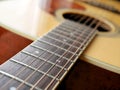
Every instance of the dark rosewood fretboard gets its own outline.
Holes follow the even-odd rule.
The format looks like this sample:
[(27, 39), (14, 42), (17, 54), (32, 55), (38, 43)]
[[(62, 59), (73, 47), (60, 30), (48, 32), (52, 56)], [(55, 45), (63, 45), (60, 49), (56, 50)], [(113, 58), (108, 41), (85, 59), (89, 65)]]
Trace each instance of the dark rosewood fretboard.
[[(47, 33), (47, 34), (35, 41), (30, 45), (17, 54), (13, 57), (9, 59), (6, 63), (2, 64), (0, 68), (0, 89), (3, 90), (35, 90), (50, 89), (48, 90), (54, 89), (56, 88), (63, 78), (67, 73), (76, 61), (87, 45), (92, 39), (95, 36), (96, 32), (95, 28), (88, 27), (84, 25), (72, 21), (66, 20), (64, 22), (51, 31)], [(90, 24), (92, 24), (96, 23), (96, 21), (94, 21)], [(90, 19), (86, 20), (89, 21)]]

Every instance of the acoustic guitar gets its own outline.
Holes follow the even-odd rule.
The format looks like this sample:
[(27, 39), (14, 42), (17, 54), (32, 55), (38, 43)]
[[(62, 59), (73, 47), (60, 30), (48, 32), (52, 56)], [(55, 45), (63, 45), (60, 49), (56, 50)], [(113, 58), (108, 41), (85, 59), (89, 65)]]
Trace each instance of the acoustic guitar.
[[(120, 47), (119, 28), (119, 24), (120, 20), (119, 15), (96, 7), (96, 8), (83, 2), (77, 0), (73, 2), (72, 0), (65, 1), (63, 0), (50, 0), (46, 1), (46, 0), (42, 1), (36, 0), (28, 0), (24, 1), (24, 0), (19, 1), (17, 0), (11, 1), (2, 1), (0, 4), (0, 17), (1, 32), (2, 30), (1, 36), (5, 37), (6, 35), (8, 46), (11, 42), (13, 44), (10, 46), (17, 48), (14, 52), (6, 46), (5, 50), (9, 49), (12, 54), (7, 53), (9, 60), (5, 62), (4, 57), (0, 68), (0, 90), (40, 90), (44, 89), (48, 90), (55, 89), (60, 83), (71, 68), (75, 63), (79, 57), (83, 60), (103, 68), (114, 72), (120, 74), (120, 63), (119, 61), (120, 57), (119, 53), (120, 53), (119, 45)], [(11, 55), (22, 49), (23, 47), (24, 49), (17, 54), (10, 59)], [(9, 41), (9, 37), (13, 36), (13, 40)], [(112, 5), (115, 3), (115, 5), (120, 6), (115, 1)], [(32, 44), (30, 40), (36, 40)], [(25, 48), (27, 44), (31, 44)], [(3, 47), (6, 44), (2, 44)]]

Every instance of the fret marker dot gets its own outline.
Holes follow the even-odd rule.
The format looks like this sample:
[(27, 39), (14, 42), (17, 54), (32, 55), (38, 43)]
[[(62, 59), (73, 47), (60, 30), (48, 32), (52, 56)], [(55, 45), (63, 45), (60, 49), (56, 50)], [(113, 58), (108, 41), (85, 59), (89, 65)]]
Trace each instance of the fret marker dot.
[(10, 87), (10, 89), (8, 90), (16, 90), (16, 88), (14, 87)]
[(64, 39), (62, 40), (65, 42), (68, 40)]
[(35, 51), (36, 54), (39, 54), (39, 51)]

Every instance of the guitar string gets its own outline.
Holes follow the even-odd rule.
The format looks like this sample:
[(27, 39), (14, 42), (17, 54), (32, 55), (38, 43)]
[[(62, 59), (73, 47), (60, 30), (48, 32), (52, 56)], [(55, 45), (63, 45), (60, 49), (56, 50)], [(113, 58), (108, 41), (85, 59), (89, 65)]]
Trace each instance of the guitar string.
[[(18, 76), (22, 71), (28, 68), (29, 67), (24, 67), (22, 70), (15, 75), (13, 76)], [(30, 65), (35, 62), (33, 61), (29, 64), (27, 65)], [(44, 51), (40, 56), (43, 54), (47, 53)], [(8, 81), (6, 84), (8, 84), (10, 82)], [(46, 63), (44, 62), (41, 66)], [(3, 87), (6, 85), (2, 86)], [(52, 55), (53, 55), (53, 54), (52, 53)], [(36, 59), (35, 58), (35, 60), (36, 60)], [(44, 60), (43, 59), (43, 61), (44, 61)], [(11, 80), (12, 80), (12, 79), (11, 78)]]
[[(40, 79), (42, 80), (46, 75), (47, 74), (48, 74), (50, 70), (54, 68), (54, 66), (59, 62), (57, 62), (46, 72), (47, 73), (43, 75)], [(34, 71), (29, 77), (24, 80), (25, 81), (26, 81), (37, 71)], [(64, 53), (68, 53), (66, 52), (68, 51), (64, 52), (58, 60), (55, 61), (59, 61), (59, 59), (60, 59), (66, 54)], [(18, 89), (25, 83), (20, 83), (22, 84), (18, 86), (17, 89)], [(36, 70), (40, 68), (39, 66)], [(72, 44), (71, 46), (68, 47), (71, 48)], [(68, 50), (69, 50), (69, 49), (68, 48)], [(48, 59), (49, 59), (49, 58), (48, 57)]]
[[(19, 72), (15, 75), (13, 76), (19, 76), (17, 75), (21, 74), (21, 72), (28, 68), (27, 66), (25, 67)], [(40, 67), (44, 65), (47, 61), (48, 60), (44, 61), (43, 59), (44, 63), (41, 65), (40, 66)], [(29, 64), (27, 65), (30, 65), (35, 62), (33, 61)], [(47, 53), (44, 51), (39, 57), (43, 54)], [(6, 84), (8, 84), (12, 81), (8, 81)], [(5, 86), (2, 86), (2, 88), (5, 87), (7, 85), (3, 85)], [(52, 55), (47, 58), (49, 58), (53, 55), (55, 54), (52, 54)], [(11, 80), (13, 80), (12, 78)], [(56, 50), (57, 50), (57, 49), (56, 48)], [(55, 52), (56, 52), (56, 51), (55, 50)], [(35, 60), (36, 60), (36, 59), (35, 58)]]
[[(45, 89), (47, 90), (50, 86), (50, 84), (51, 86), (53, 82), (54, 84), (55, 79), (53, 79)], [(59, 71), (55, 77), (57, 78), (62, 71), (63, 70)], [(67, 63), (62, 67), (64, 68), (67, 64)], [(80, 49), (78, 48), (76, 52), (75, 53)], [(70, 60), (72, 58), (71, 56)], [(99, 25), (98, 23), (97, 26)], [(94, 29), (96, 29), (95, 27)], [(85, 41), (86, 41), (86, 40), (85, 39)], [(81, 47), (80, 46), (80, 48), (81, 48)], [(39, 83), (39, 82), (38, 81), (38, 83)], [(60, 82), (59, 81), (59, 83), (60, 83)], [(35, 87), (35, 86), (34, 85), (34, 87)], [(32, 89), (31, 88), (31, 90), (32, 90)]]
[[(23, 68), (22, 69), (21, 71), (21, 68), (20, 67), (21, 72), (20, 70), (18, 73), (15, 73), (17, 74), (13, 76), (17, 76), (23, 71), (27, 68), (29, 67), (25, 67)], [(5, 88), (3, 87), (7, 86), (7, 84), (8, 84), (13, 80), (15, 79), (13, 78), (11, 79), (0, 88)], [(37, 59), (33, 59), (33, 61), (29, 64), (27, 65), (31, 65), (34, 61), (35, 60)], [(22, 60), (24, 60), (28, 57), (30, 56), (25, 56), (27, 57)], [(44, 50), (43, 54), (45, 52)], [(12, 69), (11, 68), (11, 70), (12, 70)], [(19, 70), (19, 69), (18, 68), (18, 70)]]
[[(43, 79), (39, 79), (30, 90), (34, 89), (34, 87)], [(73, 56), (69, 59), (71, 60), (71, 58), (76, 54), (72, 55)], [(64, 68), (66, 65), (69, 61), (65, 64)], [(61, 70), (58, 72), (61, 72), (62, 68)], [(54, 79), (51, 81), (54, 81), (55, 77)], [(87, 20), (86, 19), (86, 21), (87, 21)], [(58, 75), (58, 74), (57, 73), (57, 75)]]
[[(13, 78), (10, 80), (5, 84), (0, 88), (2, 88), (6, 86), (8, 84), (13, 80)], [(24, 67), (21, 71), (16, 74), (15, 76), (18, 76), (21, 72), (27, 68), (28, 67)], [(35, 61), (33, 61), (28, 65), (30, 65)], [(44, 53), (43, 51), (42, 55)], [(83, 18), (84, 18), (84, 17), (83, 16)]]
[[(53, 82), (54, 84), (55, 79), (53, 79), (47, 87), (46, 89), (50, 87), (50, 84), (51, 86)], [(57, 72), (56, 79), (58, 76), (62, 71), (63, 70), (59, 71), (59, 72), (58, 74)], [(67, 64), (67, 63), (63, 66), (65, 67)], [(79, 50), (79, 49), (78, 48), (78, 50)], [(76, 50), (76, 52), (77, 52), (77, 51)], [(71, 58), (72, 58), (72, 57), (71, 56)]]

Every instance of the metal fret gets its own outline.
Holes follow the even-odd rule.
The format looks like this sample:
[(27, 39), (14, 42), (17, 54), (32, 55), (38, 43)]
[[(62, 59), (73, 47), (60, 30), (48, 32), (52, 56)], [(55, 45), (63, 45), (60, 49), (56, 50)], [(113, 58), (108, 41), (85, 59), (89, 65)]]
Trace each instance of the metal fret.
[[(38, 86), (38, 84), (41, 80), (40, 78), (38, 81), (34, 86), (33, 88), (32, 86), (32, 90), (37, 84)], [(77, 56), (76, 59), (78, 58)], [(80, 53), (81, 53), (81, 52), (80, 51)]]
[[(76, 37), (76, 34), (78, 34), (77, 36), (79, 36), (79, 34), (83, 33), (85, 31), (85, 29), (88, 29), (88, 27), (84, 25), (82, 26), (82, 28), (80, 26), (79, 27), (74, 27), (71, 25), (69, 27), (66, 27), (66, 25), (63, 25), (61, 27), (56, 27), (57, 29), (53, 30), (53, 31), (59, 31), (59, 32), (62, 30), (63, 32), (66, 32), (67, 31), (68, 34), (74, 33), (75, 34), (74, 36)], [(91, 32), (93, 30), (92, 28), (89, 28), (89, 30), (87, 30), (85, 33), (89, 32), (88, 33)], [(73, 29), (71, 29), (72, 27)], [(78, 34), (78, 33), (80, 33)], [(68, 32), (69, 32), (69, 33)]]
[[(70, 39), (67, 37), (61, 34), (57, 34), (55, 31), (55, 33), (51, 32), (54, 34), (56, 34), (56, 35), (64, 37), (72, 41), (74, 41), (80, 44), (82, 44), (78, 41), (76, 40), (78, 39), (74, 40), (72, 38)], [(82, 43), (82, 41), (85, 39), (80, 39)], [(83, 35), (86, 35), (84, 33), (83, 31)], [(86, 36), (88, 35), (87, 33)], [(76, 44), (76, 43), (75, 42), (75, 44)], [(80, 45), (79, 44), (79, 46), (80, 46)]]
[[(22, 54), (18, 53), (21, 55), (17, 57), (16, 56), (16, 55), (8, 61), (14, 62), (14, 64), (17, 64), (24, 67), (21, 72), (15, 75), (14, 75), (7, 73), (4, 70), (3, 72), (1, 67), (0, 73), (20, 82), (22, 83), (17, 87), (15, 88), (18, 89), (22, 87), (20, 86), (26, 85), (30, 87), (31, 89), (35, 89), (38, 90), (50, 88), (53, 89), (52, 87), (54, 87), (58, 85), (67, 73), (77, 60), (79, 56), (93, 38), (95, 36), (96, 32), (97, 31), (93, 30), (89, 27), (84, 26), (81, 28), (82, 25), (79, 25), (79, 24), (72, 21), (67, 20), (64, 22), (52, 31), (45, 35), (41, 38), (34, 42), (30, 45), (21, 51)], [(88, 22), (90, 20), (88, 17), (84, 17), (80, 19), (81, 21), (87, 18), (88, 19), (84, 22)], [(61, 30), (62, 33), (64, 30), (66, 34), (61, 35), (58, 30)], [(28, 61), (30, 57), (34, 57), (30, 60), (32, 61)], [(21, 61), (19, 58), (19, 57), (23, 58)], [(67, 26), (62, 26), (63, 24)], [(6, 84), (6, 85), (10, 83), (10, 82)], [(47, 39), (48, 37), (48, 40), (44, 40)], [(78, 17), (77, 17), (75, 18), (80, 18)], [(73, 33), (73, 34), (70, 33), (74, 32)], [(35, 64), (36, 66), (33, 65)], [(26, 75), (25, 77), (23, 76)], [(51, 88), (50, 86), (51, 84)]]
[[(36, 48), (45, 50), (50, 53), (59, 57), (62, 56), (58, 54), (50, 51), (46, 49), (44, 49), (40, 47), (33, 45), (30, 46), (36, 47)], [(21, 52), (32, 54), (30, 55), (35, 55), (28, 52), (24, 51), (23, 51)], [(63, 56), (64, 59), (69, 60), (68, 58), (64, 57)], [(76, 55), (77, 55), (77, 54), (76, 53)], [(72, 61), (71, 60), (71, 62), (72, 62)]]
[[(37, 40), (48, 44), (52, 46), (54, 46), (58, 48), (62, 49), (71, 53), (73, 53), (72, 50), (71, 50), (73, 47), (76, 51), (77, 47), (76, 46), (72, 46), (70, 45), (66, 43), (63, 43), (65, 44), (61, 47), (47, 41), (41, 39)], [(67, 44), (69, 48), (71, 46), (71, 49), (69, 49), (70, 50), (64, 49), (64, 45), (65, 47)], [(48, 37), (47, 38), (53, 39), (57, 41), (58, 40), (51, 37), (46, 36)], [(60, 42), (61, 42), (61, 41), (60, 40)]]
[[(46, 88), (46, 89), (50, 87), (51, 84), (49, 84)], [(90, 41), (94, 38), (92, 36)], [(76, 61), (78, 57), (76, 57), (75, 61)], [(82, 52), (79, 53), (79, 54), (80, 55)], [(72, 63), (71, 68), (73, 65)], [(94, 34), (95, 36), (95, 31)], [(84, 47), (84, 49), (85, 49), (85, 48)], [(58, 72), (58, 74), (59, 74), (59, 73)]]
[(59, 30), (55, 29), (57, 30), (53, 30), (53, 32), (65, 35), (67, 37), (72, 37), (70, 38), (74, 40), (78, 37), (73, 34), (75, 33), (68, 33), (61, 30), (62, 29)]
[[(52, 69), (52, 65), (49, 70), (49, 68), (47, 72), (49, 72), (50, 69)], [(40, 78), (40, 81), (42, 78)], [(68, 52), (65, 52), (68, 53)], [(59, 71), (57, 70), (57, 71)], [(61, 57), (62, 57), (62, 56)], [(51, 71), (50, 72), (51, 72)], [(45, 75), (44, 75), (45, 76)]]
[[(59, 34), (55, 33), (56, 35), (67, 38), (67, 37), (64, 36)], [(85, 36), (89, 35), (85, 33)], [(80, 41), (83, 42), (83, 40)], [(53, 32), (52, 31), (52, 33), (53, 33)], [(83, 32), (83, 34), (84, 34), (84, 33)], [(69, 39), (69, 38), (68, 37), (68, 39)], [(72, 41), (73, 41), (73, 40), (72, 39)], [(77, 42), (78, 42), (78, 41), (77, 40)], [(79, 41), (79, 43), (80, 43), (80, 42)], [(79, 46), (80, 46), (80, 45), (79, 44)]]
[[(46, 73), (40, 70), (38, 70), (35, 68), (22, 62), (12, 59), (10, 60), (12, 61), (19, 64), (23, 65), (35, 71), (39, 71), (37, 72), (44, 74)], [(52, 78), (53, 78), (55, 77), (49, 74), (45, 74), (48, 76)], [(58, 77), (57, 79), (56, 77), (55, 79), (59, 81)], [(60, 68), (62, 68), (61, 66)], [(58, 67), (59, 67), (59, 66), (58, 65)]]
[[(86, 27), (85, 25), (77, 26), (78, 25), (75, 26), (67, 24), (65, 24), (63, 25), (62, 23), (61, 27), (55, 27), (58, 29), (62, 29), (66, 30), (67, 28), (67, 32), (69, 30), (71, 32), (77, 33), (81, 33)], [(70, 27), (66, 27), (66, 25), (68, 26)], [(82, 27), (82, 28), (81, 29), (81, 27)], [(80, 29), (80, 30), (79, 31), (79, 29)]]
[[(74, 35), (74, 36), (78, 37), (79, 35), (83, 33), (88, 33), (92, 31), (92, 28), (90, 28), (89, 29), (85, 26), (84, 28), (82, 27), (82, 30), (78, 32), (77, 29), (79, 30), (80, 27), (75, 28), (76, 31), (75, 32), (72, 31), (72, 32), (69, 33)], [(62, 30), (65, 31), (66, 30), (66, 28), (62, 28), (58, 31)], [(68, 27), (68, 30), (71, 30), (69, 29), (70, 27)], [(78, 34), (77, 36), (76, 34)], [(82, 39), (81, 37), (80, 39)], [(82, 30), (84, 30), (82, 31)], [(73, 34), (73, 33), (75, 33)], [(71, 38), (71, 39), (73, 39)], [(74, 34), (75, 34), (75, 35)], [(85, 35), (86, 36), (86, 35)]]
[[(66, 30), (66, 28), (62, 28), (60, 29), (56, 30), (58, 29), (54, 30), (54, 32), (59, 32), (57, 33), (61, 32), (65, 34), (71, 35), (73, 37), (71, 39), (75, 38), (73, 39), (78, 38), (78, 36), (81, 36), (79, 35), (83, 33), (83, 31), (82, 31), (79, 33), (74, 31), (70, 31), (70, 29)], [(82, 39), (81, 37), (80, 39)]]
[[(40, 59), (51, 64), (55, 64), (54, 63), (46, 60), (46, 59), (39, 57), (36, 56), (28, 52), (24, 51), (21, 51), (24, 53), (34, 57), (38, 59)], [(60, 68), (61, 68), (63, 67), (59, 65), (55, 65), (58, 66)], [(64, 70), (67, 70), (65, 67)], [(68, 60), (67, 58), (66, 60)], [(64, 57), (63, 56), (63, 58), (64, 58)], [(72, 64), (72, 61), (71, 62)]]
[(17, 71), (18, 72), (23, 66), (10, 61), (9, 59), (7, 63), (6, 61), (5, 63), (1, 65), (0, 70), (7, 72), (9, 72), (9, 74), (15, 75)]
[[(56, 32), (54, 29), (54, 32), (61, 34), (65, 35), (64, 34), (70, 35), (68, 34), (67, 33), (60, 30), (56, 30)], [(82, 38), (80, 40), (82, 41), (86, 39), (85, 35), (83, 38), (83, 36), (79, 37)], [(71, 37), (77, 38), (78, 36), (75, 37), (73, 36)], [(79, 41), (78, 38), (77, 40)]]
[[(43, 42), (52, 46), (54, 46), (58, 48), (71, 53), (74, 54), (74, 52), (69, 51), (66, 49), (64, 49), (64, 48), (51, 43), (41, 40), (36, 40), (39, 42)], [(32, 46), (36, 47), (35, 46), (39, 47), (40, 46), (38, 46), (33, 43), (30, 45)], [(51, 48), (47, 49), (48, 50)], [(44, 47), (43, 49), (45, 49)], [(41, 48), (42, 47), (40, 47), (40, 48)]]
[(72, 41), (70, 42), (74, 42), (74, 41), (80, 44), (82, 44), (80, 42), (74, 39), (70, 38), (58, 33), (51, 31), (50, 33), (57, 35), (61, 37), (67, 38), (65, 39)]
[[(22, 83), (24, 82), (26, 85), (32, 87), (33, 85), (27, 82), (26, 82), (23, 80), (10, 74), (0, 70), (0, 73), (14, 79)], [(35, 87), (35, 89), (39, 90), (43, 90), (37, 87)]]
[[(62, 42), (61, 40), (54, 38), (48, 35), (46, 37), (53, 39), (57, 41)], [(72, 45), (68, 43), (64, 41), (63, 40), (64, 43), (70, 46)], [(71, 46), (77, 48), (79, 47), (73, 46)]]
[[(55, 64), (50, 61), (45, 61), (47, 60), (40, 57), (38, 57), (30, 53), (23, 51), (22, 52), (32, 56), (38, 58), (38, 59), (42, 59), (44, 61), (48, 62), (52, 64)], [(71, 61), (67, 59), (66, 58), (67, 62), (69, 62), (69, 64), (71, 64), (75, 61)], [(66, 72), (69, 68), (68, 69), (69, 65), (65, 67), (64, 70), (66, 70)], [(55, 65), (57, 66), (63, 69), (64, 68), (63, 67), (57, 64)], [(64, 57), (61, 58), (65, 59)]]

